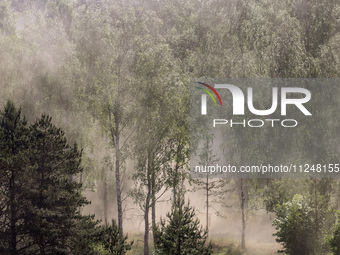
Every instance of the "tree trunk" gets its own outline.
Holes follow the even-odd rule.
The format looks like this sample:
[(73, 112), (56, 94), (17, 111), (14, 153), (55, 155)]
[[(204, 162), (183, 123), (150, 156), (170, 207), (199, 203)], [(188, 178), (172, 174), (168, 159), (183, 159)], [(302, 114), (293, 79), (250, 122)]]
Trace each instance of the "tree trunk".
[(177, 247), (176, 251), (177, 249), (177, 254), (180, 255), (181, 253), (181, 238), (179, 234), (177, 236)]
[(156, 242), (156, 238), (157, 238), (155, 234), (156, 222), (156, 198), (155, 189), (156, 191), (155, 182), (155, 176), (154, 167), (152, 170), (152, 175), (151, 173), (152, 179), (152, 191), (151, 195), (152, 201), (151, 200), (152, 218), (152, 227), (153, 239), (154, 243)]
[(150, 161), (151, 157), (150, 153), (148, 150), (148, 154), (147, 173), (147, 194), (145, 204), (144, 218), (145, 222), (144, 244), (144, 255), (149, 255), (149, 211), (150, 207), (151, 191), (152, 188), (150, 175), (151, 165)]
[[(80, 175), (80, 183), (82, 186), (83, 188), (83, 172), (81, 172)], [(79, 206), (78, 211), (81, 215), (82, 210), (82, 206)]]
[(10, 214), (11, 212), (10, 219), (10, 228), (11, 232), (10, 237), (10, 254), (13, 255), (17, 255), (17, 233), (16, 224), (17, 210), (15, 198), (15, 183), (13, 175), (12, 176), (10, 180)]
[(206, 184), (206, 226), (207, 236), (209, 232), (209, 178), (207, 173)]
[(115, 144), (116, 162), (115, 163), (116, 169), (115, 173), (116, 177), (116, 187), (117, 199), (118, 219), (118, 225), (120, 237), (123, 238), (123, 214), (122, 203), (121, 192), (120, 173), (120, 164), (119, 145), (119, 125), (118, 116), (115, 116)]
[(149, 255), (149, 212), (150, 198), (150, 194), (149, 191), (146, 197), (145, 204), (144, 220), (145, 222), (144, 237), (144, 255)]
[(104, 171), (103, 178), (103, 197), (104, 213), (104, 222), (107, 223), (108, 221), (108, 199), (107, 195), (108, 196), (107, 184), (106, 175)]
[(176, 204), (176, 201), (180, 191), (176, 190), (179, 189), (180, 175), (179, 177), (180, 159), (180, 153), (182, 149), (181, 141), (180, 141), (177, 148), (176, 155), (176, 161), (174, 174), (173, 181), (173, 203)]
[(150, 192), (148, 192), (146, 199), (145, 210), (144, 214), (145, 224), (144, 245), (144, 255), (149, 255), (149, 242), (148, 244), (149, 238), (149, 214), (150, 196)]
[(45, 246), (43, 237), (40, 233), (39, 243), (40, 249), (40, 255), (45, 255), (46, 254), (45, 251)]
[[(41, 175), (40, 185), (39, 189), (40, 189), (39, 195), (38, 208), (41, 209), (42, 209), (43, 203), (43, 194), (45, 182), (45, 176), (44, 172), (45, 166), (44, 158), (42, 162)], [(41, 255), (45, 255), (45, 246), (44, 237), (41, 231), (39, 234), (39, 239), (40, 253)], [(42, 230), (44, 226), (43, 227), (43, 222), (41, 218), (40, 221), (40, 229)]]
[(241, 205), (242, 223), (242, 231), (241, 244), (241, 248), (244, 249), (246, 248), (245, 238), (246, 222), (246, 196), (244, 184), (244, 179), (241, 179), (240, 182), (240, 191)]
[(176, 162), (175, 171), (173, 181), (173, 203), (176, 204), (177, 196), (178, 180), (178, 162)]

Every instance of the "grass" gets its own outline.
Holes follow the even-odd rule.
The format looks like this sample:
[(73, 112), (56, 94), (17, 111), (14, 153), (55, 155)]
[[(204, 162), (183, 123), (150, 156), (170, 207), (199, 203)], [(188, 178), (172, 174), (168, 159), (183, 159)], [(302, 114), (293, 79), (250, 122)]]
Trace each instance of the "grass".
[[(276, 250), (280, 249), (280, 245), (276, 243), (257, 243), (249, 240), (246, 244), (247, 248), (244, 252), (240, 247), (239, 240), (226, 239), (222, 236), (213, 236), (212, 238), (214, 254), (217, 255), (273, 255), (278, 254)], [(137, 234), (133, 235), (129, 235), (129, 240), (134, 240), (134, 243), (130, 251), (127, 252), (126, 255), (143, 255), (144, 248), (143, 235), (141, 234)], [(149, 241), (150, 247), (150, 254), (152, 254), (153, 248), (152, 244), (152, 240)]]

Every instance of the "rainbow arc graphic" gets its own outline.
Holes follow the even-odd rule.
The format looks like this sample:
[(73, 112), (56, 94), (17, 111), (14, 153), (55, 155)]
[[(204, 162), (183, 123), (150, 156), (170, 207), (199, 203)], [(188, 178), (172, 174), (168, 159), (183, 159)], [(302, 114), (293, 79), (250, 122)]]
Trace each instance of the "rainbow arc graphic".
[[(200, 82), (195, 82), (202, 85), (210, 89), (217, 97), (222, 107), (222, 102), (220, 97), (216, 90), (211, 86), (207, 84)], [(213, 100), (215, 104), (216, 106), (217, 104), (217, 103), (214, 97), (210, 91), (204, 88), (198, 87), (195, 88), (205, 91)]]

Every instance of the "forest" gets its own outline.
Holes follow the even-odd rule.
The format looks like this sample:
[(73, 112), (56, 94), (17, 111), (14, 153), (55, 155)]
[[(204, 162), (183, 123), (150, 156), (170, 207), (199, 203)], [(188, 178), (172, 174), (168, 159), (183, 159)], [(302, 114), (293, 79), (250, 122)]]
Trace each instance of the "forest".
[[(0, 255), (70, 254), (79, 255), (137, 254), (198, 255), (206, 254), (241, 255), (268, 255), (280, 253), (294, 255), (340, 254), (340, 182), (336, 174), (331, 178), (197, 178), (190, 173), (190, 158), (195, 149), (191, 140), (190, 95), (193, 80), (203, 82), (216, 78), (262, 78), (327, 79), (339, 84), (340, 68), (340, 0), (61, 0), (0, 0)], [(276, 142), (285, 140), (288, 145), (279, 147), (271, 160), (278, 162), (306, 158), (327, 164), (332, 162), (339, 173), (340, 147), (338, 143), (340, 121), (335, 118), (328, 125), (315, 126), (322, 135), (316, 136), (307, 128), (300, 140), (275, 128)], [(239, 149), (232, 154), (242, 163), (255, 161), (259, 164), (269, 159), (267, 152), (273, 150), (262, 136), (255, 137), (245, 129), (228, 138), (238, 141)], [(321, 122), (337, 115), (340, 102), (338, 89), (325, 86), (316, 88), (330, 93)], [(206, 149), (200, 156), (216, 162), (210, 150), (213, 137), (206, 135)], [(255, 155), (255, 141), (262, 143)], [(283, 158), (284, 152), (289, 152), (289, 158)]]

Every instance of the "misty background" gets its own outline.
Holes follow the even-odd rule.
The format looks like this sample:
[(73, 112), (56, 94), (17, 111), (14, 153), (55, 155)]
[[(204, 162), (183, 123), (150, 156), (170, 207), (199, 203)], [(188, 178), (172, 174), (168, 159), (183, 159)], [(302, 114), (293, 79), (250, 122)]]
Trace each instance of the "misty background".
[[(339, 209), (339, 181), (331, 179), (313, 186), (306, 180), (213, 180), (208, 192), (205, 185), (190, 179), (189, 174), (190, 101), (189, 97), (190, 79), (199, 77), (236, 78), (337, 78), (340, 73), (340, 1), (302, 0), (230, 0), (226, 1), (214, 0), (172, 0), (168, 1), (146, 0), (125, 1), (99, 0), (0, 0), (0, 105), (2, 109), (9, 99), (19, 106), (30, 124), (42, 114), (50, 115), (55, 125), (63, 129), (70, 144), (76, 142), (83, 150), (82, 165), (85, 171), (74, 179), (83, 184), (83, 192), (92, 203), (81, 210), (83, 214), (93, 214), (104, 222), (114, 218), (124, 226), (123, 232), (138, 245), (145, 243), (145, 224), (149, 225), (156, 224), (170, 211), (173, 200), (182, 193), (195, 209), (196, 214), (204, 228), (208, 225), (210, 238), (223, 246), (232, 243), (236, 246), (249, 247), (249, 254), (276, 254), (277, 250), (282, 248), (273, 235), (276, 231), (272, 223), (276, 214), (275, 205), (289, 201), (298, 193), (308, 196), (313, 188), (329, 198), (329, 207)], [(247, 155), (250, 145), (245, 150), (238, 155)]]

